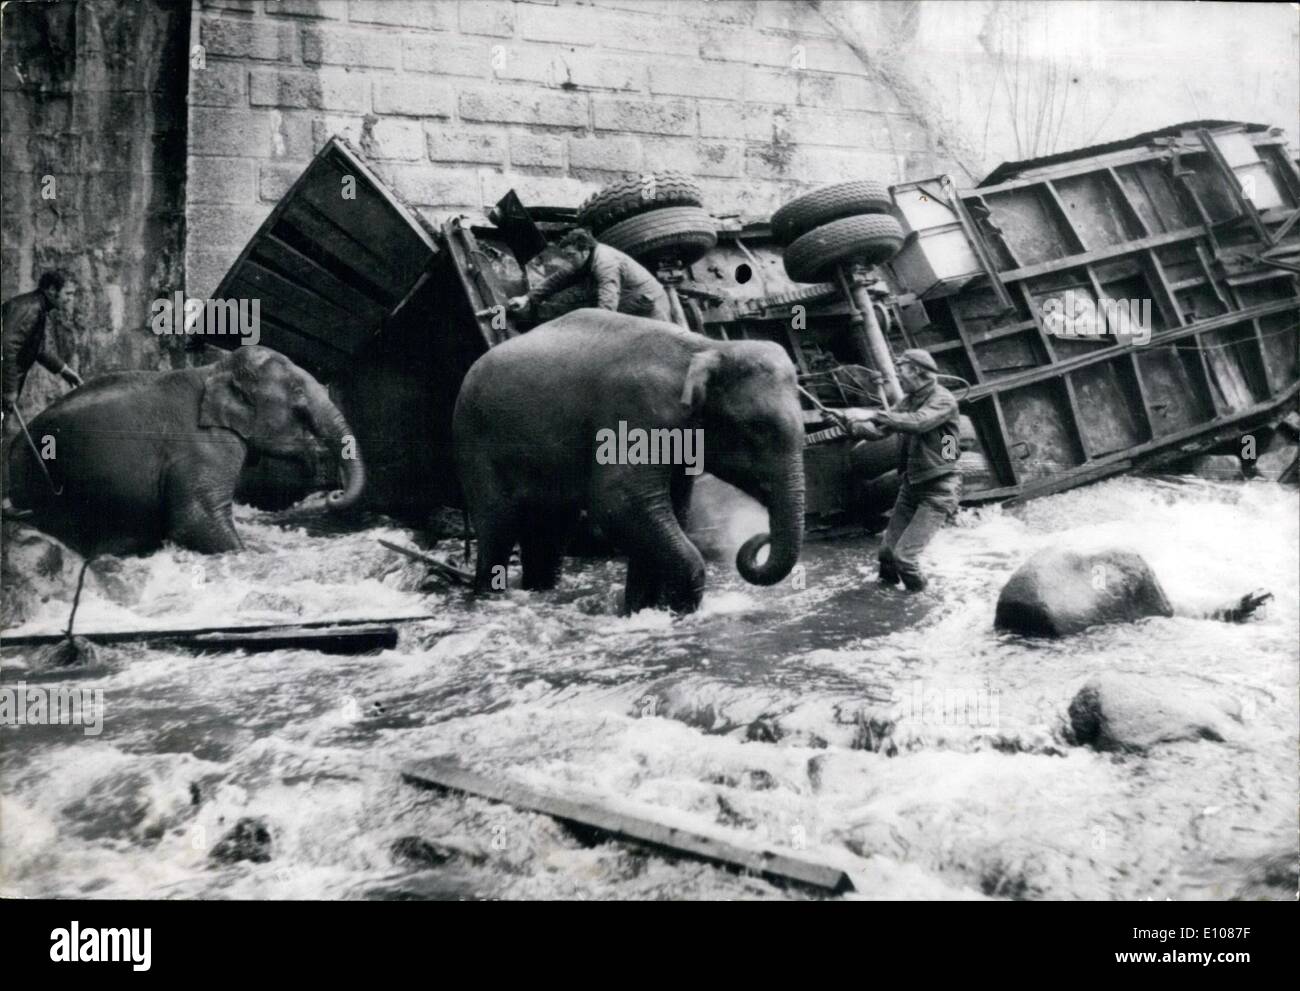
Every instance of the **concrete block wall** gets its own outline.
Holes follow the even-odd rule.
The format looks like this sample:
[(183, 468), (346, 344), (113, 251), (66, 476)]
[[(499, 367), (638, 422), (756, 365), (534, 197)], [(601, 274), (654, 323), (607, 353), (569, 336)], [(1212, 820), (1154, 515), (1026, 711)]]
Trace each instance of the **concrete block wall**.
[(780, 0), (523, 0), (195, 0), (192, 42), (203, 46), (205, 67), (191, 69), (189, 90), (187, 283), (192, 296), (210, 293), (253, 231), (319, 148), (335, 133), (346, 135), (406, 201), (431, 217), (482, 211), (513, 187), (527, 204), (573, 206), (611, 179), (658, 168), (677, 168), (699, 177), (712, 213), (759, 220), (800, 191), (831, 181), (867, 176), (889, 181), (943, 171), (951, 165), (925, 128), (811, 3)]
[[(4, 299), (35, 289), (44, 270), (61, 269), (76, 279), (78, 290), (73, 312), (50, 319), (46, 334), (56, 353), (88, 377), (114, 369), (172, 367), (188, 361), (179, 340), (154, 336), (148, 326), (151, 301), (180, 287), (184, 255), (187, 44), (191, 11), (185, 6), (148, 0), (142, 3), (5, 4), (3, 11), (0, 195), (3, 241), (0, 292)], [(37, 365), (28, 376), (20, 407), (29, 416), (68, 390), (66, 384)]]

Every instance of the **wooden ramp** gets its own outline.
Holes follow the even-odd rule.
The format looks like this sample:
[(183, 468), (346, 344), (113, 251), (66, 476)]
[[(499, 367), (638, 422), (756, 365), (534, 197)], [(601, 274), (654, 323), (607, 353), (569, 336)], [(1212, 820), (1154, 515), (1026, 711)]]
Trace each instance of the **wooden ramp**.
[(521, 810), (540, 813), (611, 837), (681, 856), (686, 856), (755, 875), (779, 885), (795, 884), (835, 895), (855, 890), (844, 870), (789, 854), (738, 845), (723, 838), (663, 824), (652, 820), (607, 809), (591, 803), (549, 794), (516, 783), (494, 779), (465, 769), (451, 760), (434, 759), (410, 764), (401, 771), (404, 780), (419, 787), (458, 792), (513, 806)]

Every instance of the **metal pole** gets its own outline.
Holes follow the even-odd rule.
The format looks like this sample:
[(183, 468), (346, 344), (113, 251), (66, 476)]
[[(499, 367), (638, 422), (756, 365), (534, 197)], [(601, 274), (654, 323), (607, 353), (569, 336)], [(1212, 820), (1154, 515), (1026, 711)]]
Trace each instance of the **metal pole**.
[(13, 413), (17, 419), (34, 457), (53, 493), (57, 496), (62, 494), (62, 488), (56, 486), (41, 455), (32, 438), (23, 417), (15, 406)]
[(888, 346), (875, 314), (864, 279), (853, 277), (845, 263), (837, 265), (837, 273), (842, 286), (856, 312), (854, 317), (855, 335), (869, 365), (881, 375), (883, 388), (890, 405), (902, 398), (902, 391)]

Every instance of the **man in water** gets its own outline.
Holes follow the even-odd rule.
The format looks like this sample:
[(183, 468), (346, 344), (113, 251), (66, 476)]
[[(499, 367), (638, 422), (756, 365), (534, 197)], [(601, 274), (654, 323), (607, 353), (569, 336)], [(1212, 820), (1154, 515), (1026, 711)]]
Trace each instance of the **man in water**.
[(51, 312), (71, 314), (77, 285), (60, 271), (48, 271), (41, 275), (37, 289), (4, 302), (0, 310), (0, 376), (2, 380), (3, 446), (0, 450), (0, 474), (4, 477), (7, 490), (8, 448), (20, 429), (15, 411), (28, 373), (37, 361), (49, 371), (64, 378), (74, 388), (82, 384), (82, 378), (46, 345), (47, 315)]
[(628, 255), (606, 244), (598, 243), (586, 229), (578, 228), (565, 235), (558, 245), (561, 267), (528, 293), (511, 299), (507, 306), (512, 313), (523, 313), (575, 282), (586, 280), (590, 297), (599, 308), (672, 322), (667, 293), (649, 271)]
[(880, 582), (893, 586), (901, 579), (908, 592), (923, 591), (927, 583), (918, 566), (918, 556), (937, 530), (956, 514), (961, 493), (958, 401), (936, 381), (937, 366), (932, 356), (922, 349), (906, 349), (896, 366), (904, 397), (888, 410), (868, 410), (852, 413), (848, 426), (851, 436), (878, 440), (882, 434), (902, 433), (899, 467), (901, 486), (878, 556)]

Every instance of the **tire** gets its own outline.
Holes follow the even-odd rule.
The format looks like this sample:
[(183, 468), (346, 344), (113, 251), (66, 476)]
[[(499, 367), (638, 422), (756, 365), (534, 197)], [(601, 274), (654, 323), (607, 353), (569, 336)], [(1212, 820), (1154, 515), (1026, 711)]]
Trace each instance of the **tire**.
[(640, 261), (655, 262), (665, 257), (678, 257), (685, 265), (695, 262), (718, 243), (714, 219), (700, 207), (680, 206), (653, 210), (624, 220), (612, 226), (602, 233), (599, 240), (628, 254)]
[(803, 235), (834, 220), (865, 214), (890, 214), (893, 209), (893, 202), (887, 187), (882, 183), (872, 180), (856, 180), (821, 187), (799, 197), (781, 207), (773, 214), (770, 225), (773, 238), (784, 247)]
[(615, 224), (627, 219), (650, 211), (673, 206), (690, 206), (699, 207), (703, 205), (702, 192), (697, 182), (688, 175), (677, 171), (666, 170), (646, 173), (609, 184), (589, 197), (577, 210), (576, 222), (598, 235)]
[(783, 261), (788, 276), (796, 282), (827, 282), (835, 277), (834, 266), (842, 260), (859, 259), (869, 265), (877, 265), (895, 256), (903, 244), (904, 234), (898, 221), (887, 215), (860, 215), (835, 220), (801, 236), (785, 250)]

